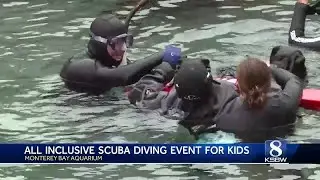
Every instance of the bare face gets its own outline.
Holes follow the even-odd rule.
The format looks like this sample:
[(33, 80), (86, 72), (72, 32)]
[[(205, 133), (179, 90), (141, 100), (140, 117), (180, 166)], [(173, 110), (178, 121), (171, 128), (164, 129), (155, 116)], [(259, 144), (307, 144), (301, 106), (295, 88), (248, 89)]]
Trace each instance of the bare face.
[(123, 58), (125, 51), (126, 53), (127, 48), (126, 43), (123, 41), (119, 41), (121, 40), (114, 42), (112, 43), (114, 44), (107, 46), (107, 50), (109, 54), (113, 59), (117, 61), (121, 61)]

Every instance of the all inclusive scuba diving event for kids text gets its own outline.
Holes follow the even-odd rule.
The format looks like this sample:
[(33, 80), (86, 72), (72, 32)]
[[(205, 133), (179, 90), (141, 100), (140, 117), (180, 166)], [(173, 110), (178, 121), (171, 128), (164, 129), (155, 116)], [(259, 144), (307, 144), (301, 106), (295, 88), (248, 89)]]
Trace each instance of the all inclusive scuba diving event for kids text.
[(320, 144), (289, 144), (284, 141), (277, 140), (274, 140), (263, 143), (256, 143), (247, 144), (243, 143), (229, 144), (0, 144), (0, 163), (3, 164), (153, 164), (194, 164), (217, 163), (234, 163), (257, 164), (286, 163), (296, 163), (313, 164), (320, 163), (320, 156), (318, 155), (320, 151)]

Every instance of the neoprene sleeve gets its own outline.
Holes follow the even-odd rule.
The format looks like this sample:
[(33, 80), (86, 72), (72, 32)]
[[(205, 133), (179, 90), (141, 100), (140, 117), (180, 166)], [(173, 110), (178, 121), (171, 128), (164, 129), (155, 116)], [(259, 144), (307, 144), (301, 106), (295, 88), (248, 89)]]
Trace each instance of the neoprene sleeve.
[(132, 84), (136, 82), (142, 77), (150, 71), (156, 66), (162, 62), (162, 58), (163, 54), (162, 52), (150, 56), (142, 60), (137, 61), (131, 64), (112, 69), (106, 68), (99, 68), (97, 71), (97, 75), (96, 77), (99, 82), (108, 86), (111, 88), (113, 87), (124, 86)]
[(71, 60), (67, 61), (63, 67), (60, 74), (61, 77), (69, 89), (79, 92), (83, 92), (96, 94), (100, 94), (105, 92), (114, 87), (124, 86), (132, 84), (138, 81), (142, 77), (162, 62), (163, 52), (160, 52), (130, 64), (117, 67), (118, 68), (111, 68), (104, 66), (98, 61), (87, 57), (75, 58)]
[(291, 73), (283, 69), (274, 67), (271, 67), (272, 72), (273, 76), (279, 85), (283, 87), (283, 89), (280, 95), (280, 99), (287, 109), (290, 110), (290, 109), (294, 111), (299, 107), (299, 105), (303, 90), (303, 84), (301, 80), (298, 77)]
[(295, 5), (294, 9), (294, 13), (292, 19), (289, 32), (289, 38), (288, 40), (289, 44), (298, 45), (296, 46), (304, 47), (316, 50), (320, 50), (320, 37), (305, 37), (305, 23), (308, 12), (310, 7), (308, 5), (297, 2)]

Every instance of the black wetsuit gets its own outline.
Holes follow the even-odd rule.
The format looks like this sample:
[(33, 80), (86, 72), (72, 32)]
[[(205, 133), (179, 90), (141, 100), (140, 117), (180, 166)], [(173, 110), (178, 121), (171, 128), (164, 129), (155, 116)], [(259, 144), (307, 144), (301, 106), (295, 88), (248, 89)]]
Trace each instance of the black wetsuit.
[(296, 76), (289, 72), (279, 68), (271, 68), (273, 76), (279, 85), (280, 84), (282, 86), (283, 90), (276, 93), (268, 94), (268, 100), (266, 106), (261, 109), (257, 110), (249, 109), (247, 104), (243, 101), (241, 97), (236, 98), (226, 104), (217, 115), (214, 120), (217, 129), (238, 134), (243, 134), (247, 133), (252, 135), (252, 133), (257, 132), (256, 134), (269, 131), (270, 129), (283, 126), (286, 126), (295, 122), (296, 116), (303, 90), (303, 84), (301, 80)]
[(68, 88), (75, 91), (80, 92), (84, 92), (92, 94), (100, 94), (105, 92), (109, 90), (114, 87), (124, 86), (132, 84), (136, 82), (156, 66), (162, 62), (163, 52), (157, 53), (146, 58), (127, 65), (119, 66), (121, 62), (116, 62), (106, 53), (106, 49), (96, 44), (98, 43), (90, 39), (88, 46), (88, 51), (81, 55), (70, 58), (64, 65), (61, 71), (60, 75), (63, 80)]
[(301, 47), (303, 47), (319, 51), (320, 49), (320, 37), (306, 37), (305, 34), (305, 23), (307, 15), (312, 14), (314, 14), (314, 10), (308, 5), (301, 3), (297, 2), (294, 8), (294, 12), (289, 32), (289, 41), (288, 39), (289, 44), (295, 45)]

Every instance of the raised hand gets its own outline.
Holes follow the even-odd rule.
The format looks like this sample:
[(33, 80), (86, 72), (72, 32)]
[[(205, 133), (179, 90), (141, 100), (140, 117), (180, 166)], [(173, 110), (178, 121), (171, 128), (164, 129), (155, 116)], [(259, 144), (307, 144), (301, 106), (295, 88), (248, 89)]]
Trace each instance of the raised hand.
[(175, 46), (171, 45), (167, 45), (165, 48), (164, 52), (163, 61), (166, 62), (167, 62), (174, 68), (181, 63), (181, 48), (179, 48)]

